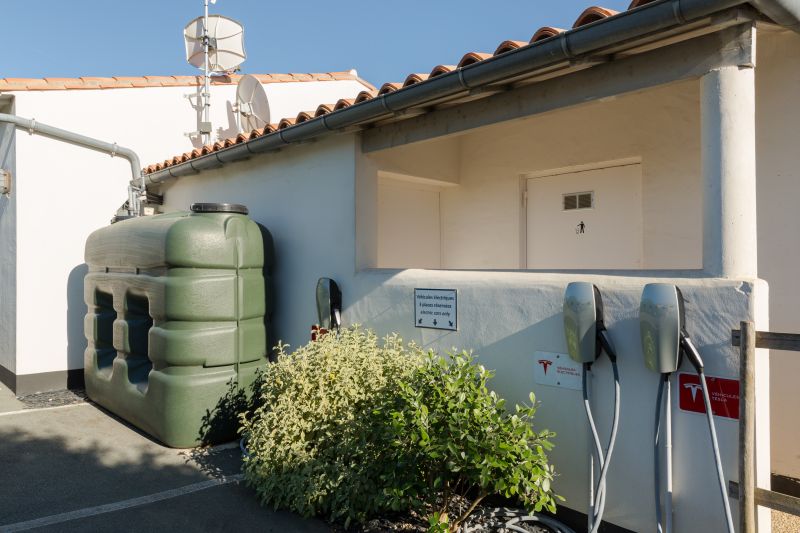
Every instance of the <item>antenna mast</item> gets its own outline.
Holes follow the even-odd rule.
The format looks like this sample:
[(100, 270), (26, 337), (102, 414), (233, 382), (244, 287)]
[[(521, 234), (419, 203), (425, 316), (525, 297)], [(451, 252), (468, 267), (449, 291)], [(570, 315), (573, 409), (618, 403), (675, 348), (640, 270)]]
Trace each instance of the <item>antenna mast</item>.
[(204, 14), (189, 22), (184, 29), (184, 36), (186, 51), (186, 58), (189, 63), (202, 71), (203, 79), (202, 88), (196, 92), (186, 96), (191, 102), (197, 114), (198, 130), (185, 134), (190, 137), (200, 137), (203, 144), (208, 144), (211, 138), (212, 128), (210, 115), (211, 99), (210, 87), (212, 73), (229, 73), (236, 70), (246, 58), (243, 40), (243, 26), (235, 20), (219, 15), (209, 15), (209, 4), (215, 4), (217, 0), (203, 0)]
[(209, 15), (208, 11), (209, 7), (209, 0), (204, 0), (203, 38), (204, 66), (203, 72), (204, 86), (202, 96), (202, 103), (203, 109), (201, 127), (199, 128), (203, 144), (208, 144), (210, 140), (210, 127), (205, 127), (210, 125), (210, 84), (209, 61), (209, 38), (208, 31)]

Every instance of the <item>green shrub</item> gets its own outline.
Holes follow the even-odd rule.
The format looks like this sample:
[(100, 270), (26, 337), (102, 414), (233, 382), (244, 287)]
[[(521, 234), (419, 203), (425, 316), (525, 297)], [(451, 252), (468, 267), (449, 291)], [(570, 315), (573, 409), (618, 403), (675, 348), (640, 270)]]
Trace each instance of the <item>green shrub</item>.
[(242, 430), (247, 439), (249, 456), (244, 463), (245, 477), (264, 503), (294, 511), (306, 516), (319, 515), (334, 521), (360, 521), (386, 510), (388, 505), (381, 480), (392, 466), (387, 460), (387, 449), (391, 443), (386, 416), (379, 408), (392, 402), (399, 394), (400, 380), (407, 378), (422, 361), (422, 352), (413, 345), (406, 347), (396, 335), (385, 338), (381, 346), (373, 333), (351, 328), (336, 334), (327, 334), (287, 355), (285, 345), (280, 346), (277, 361), (265, 370), (259, 395), (261, 404), (251, 417), (242, 416)]
[[(513, 414), (506, 411), (503, 400), (487, 388), (487, 382), (494, 374), (475, 362), (469, 353), (463, 352), (445, 359), (431, 353), (409, 380), (401, 385), (400, 393), (391, 416), (394, 441), (392, 460), (395, 466), (385, 478), (393, 506), (396, 510), (424, 502), (432, 512), (431, 531), (455, 531), (486, 496), (496, 494), (519, 499), (529, 510), (538, 511), (545, 509), (555, 511), (555, 496), (550, 488), (555, 469), (547, 463), (546, 451), (552, 447), (549, 439), (555, 435), (547, 431), (535, 432), (530, 425), (536, 410), (532, 393), (530, 406), (517, 406)], [(471, 502), (466, 511), (450, 516), (454, 496), (461, 496)]]

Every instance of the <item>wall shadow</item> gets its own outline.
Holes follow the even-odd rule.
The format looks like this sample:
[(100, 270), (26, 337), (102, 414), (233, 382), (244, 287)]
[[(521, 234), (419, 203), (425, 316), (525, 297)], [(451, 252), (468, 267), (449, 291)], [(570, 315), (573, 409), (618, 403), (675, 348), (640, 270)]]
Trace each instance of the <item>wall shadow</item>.
[[(68, 277), (66, 290), (67, 304), (66, 324), (67, 328), (67, 369), (83, 369), (83, 360), (87, 342), (84, 332), (84, 318), (87, 312), (87, 307), (84, 301), (84, 279), (88, 271), (88, 265), (80, 264), (72, 269)], [(84, 380), (74, 377), (72, 372), (67, 384), (68, 388), (82, 388)]]

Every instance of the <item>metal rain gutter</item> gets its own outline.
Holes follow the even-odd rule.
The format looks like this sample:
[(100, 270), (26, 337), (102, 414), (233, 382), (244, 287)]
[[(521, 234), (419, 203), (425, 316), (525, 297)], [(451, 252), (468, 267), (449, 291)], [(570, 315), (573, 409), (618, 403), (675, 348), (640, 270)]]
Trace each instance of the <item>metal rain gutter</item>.
[(138, 213), (138, 197), (134, 191), (140, 187), (143, 191), (145, 186), (143, 173), (138, 155), (131, 149), (120, 146), (115, 143), (109, 143), (66, 130), (38, 122), (34, 119), (28, 119), (10, 114), (0, 113), (0, 123), (12, 124), (18, 129), (26, 131), (30, 134), (36, 134), (53, 139), (108, 154), (112, 157), (118, 156), (129, 161), (132, 178), (128, 193), (129, 197), (129, 212)]
[(551, 65), (572, 60), (618, 43), (641, 38), (738, 6), (749, 3), (777, 23), (800, 32), (800, 0), (657, 0), (646, 5), (585, 26), (578, 27), (537, 43), (514, 50), (398, 90), (257, 138), (232, 147), (207, 154), (144, 176), (144, 184), (154, 184), (173, 178), (191, 175), (235, 161), (249, 158), (252, 154), (274, 151), (289, 145), (362, 124), (379, 117), (389, 116), (406, 109), (423, 106), (427, 103), (532, 72)]

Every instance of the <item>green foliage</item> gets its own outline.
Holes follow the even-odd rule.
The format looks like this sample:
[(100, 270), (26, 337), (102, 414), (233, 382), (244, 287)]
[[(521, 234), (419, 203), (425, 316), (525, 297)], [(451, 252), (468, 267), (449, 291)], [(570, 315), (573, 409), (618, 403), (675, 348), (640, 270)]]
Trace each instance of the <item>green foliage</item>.
[[(393, 460), (395, 467), (386, 479), (394, 508), (399, 509), (420, 503), (438, 507), (431, 519), (431, 531), (441, 530), (443, 521), (450, 531), (456, 531), (483, 498), (492, 494), (518, 498), (529, 510), (538, 511), (545, 509), (555, 511), (555, 496), (550, 488), (555, 469), (547, 463), (546, 451), (552, 448), (550, 439), (554, 434), (547, 431), (535, 432), (530, 424), (535, 413), (533, 393), (530, 406), (517, 406), (513, 414), (506, 411), (503, 400), (486, 386), (493, 373), (475, 363), (470, 353), (462, 352), (446, 359), (430, 353), (409, 381), (400, 385), (400, 394), (391, 416), (394, 439)], [(471, 504), (457, 519), (447, 519), (455, 495), (468, 498)]]
[[(426, 509), (431, 533), (455, 532), (484, 497), (495, 493), (518, 499), (531, 510), (555, 510), (555, 497), (550, 486), (554, 473), (546, 458), (552, 432), (535, 432), (530, 425), (535, 412), (533, 395), (530, 406), (517, 406), (513, 414), (505, 409), (504, 401), (486, 387), (492, 375), (465, 352), (444, 358), (413, 345), (405, 346), (396, 334), (379, 341), (374, 334), (356, 327), (325, 335), (290, 354), (282, 344), (276, 363), (270, 364), (261, 377), (255, 412), (240, 416), (249, 451), (243, 467), (246, 478), (264, 503), (310, 516), (320, 516), (349, 525), (393, 510)], [(470, 502), (466, 510), (463, 505), (464, 497)]]
[(422, 352), (413, 345), (406, 347), (396, 335), (385, 338), (380, 346), (374, 333), (351, 328), (336, 334), (327, 334), (287, 355), (285, 345), (280, 346), (277, 362), (268, 366), (263, 375), (259, 398), (261, 405), (251, 417), (242, 416), (242, 430), (247, 439), (249, 455), (244, 464), (245, 477), (264, 503), (292, 510), (306, 516), (319, 515), (334, 521), (361, 521), (386, 509), (389, 505), (380, 480), (391, 466), (386, 457), (391, 442), (385, 415), (380, 409), (399, 394), (400, 381), (408, 377), (422, 361)]

